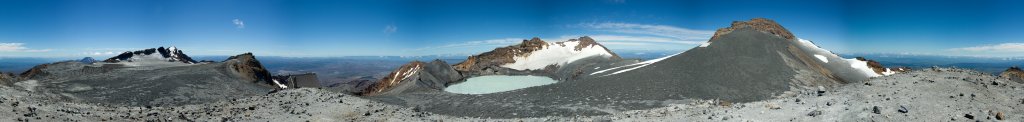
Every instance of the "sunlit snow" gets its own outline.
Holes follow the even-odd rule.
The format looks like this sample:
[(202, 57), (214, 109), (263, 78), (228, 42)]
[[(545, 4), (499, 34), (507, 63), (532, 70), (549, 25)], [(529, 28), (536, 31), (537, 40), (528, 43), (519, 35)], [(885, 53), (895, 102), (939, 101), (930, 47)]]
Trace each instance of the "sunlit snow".
[(826, 63), (830, 62), (828, 61), (827, 57), (821, 55), (815, 54), (814, 57), (818, 58), (820, 60), (825, 63)]
[(535, 70), (542, 69), (550, 65), (558, 65), (558, 66), (570, 63), (577, 60), (593, 56), (612, 57), (611, 53), (606, 50), (603, 46), (595, 45), (583, 48), (579, 52), (574, 49), (579, 43), (579, 41), (565, 41), (563, 46), (555, 42), (549, 43), (541, 49), (532, 52), (527, 56), (523, 56), (513, 57), (516, 62), (502, 65), (504, 67), (519, 70)]

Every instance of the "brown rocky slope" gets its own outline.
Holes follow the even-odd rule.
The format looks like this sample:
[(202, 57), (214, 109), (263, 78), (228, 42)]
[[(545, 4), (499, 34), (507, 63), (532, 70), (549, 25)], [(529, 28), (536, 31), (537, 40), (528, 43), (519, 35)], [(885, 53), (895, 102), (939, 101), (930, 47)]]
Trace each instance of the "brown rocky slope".
[(1011, 79), (1012, 81), (1023, 82), (1024, 82), (1024, 70), (1020, 70), (1022, 69), (1016, 66), (1014, 66), (1009, 68), (1000, 74), (1000, 77), (1005, 78)]

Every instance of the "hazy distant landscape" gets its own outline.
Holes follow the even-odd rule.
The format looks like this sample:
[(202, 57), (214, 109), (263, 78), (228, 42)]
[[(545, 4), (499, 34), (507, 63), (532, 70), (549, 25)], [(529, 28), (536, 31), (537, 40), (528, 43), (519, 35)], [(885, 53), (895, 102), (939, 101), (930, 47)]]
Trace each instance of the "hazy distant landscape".
[[(465, 56), (411, 56), (407, 57), (399, 56), (357, 56), (335, 57), (290, 57), (268, 56), (259, 56), (258, 58), (273, 74), (297, 74), (311, 72), (316, 73), (324, 85), (330, 85), (334, 83), (356, 79), (367, 76), (379, 78), (401, 65), (415, 60), (428, 61), (435, 59), (441, 59), (447, 62), (460, 62), (465, 60)], [(839, 54), (844, 57), (863, 57), (875, 60), (887, 66), (904, 66), (916, 69), (929, 68), (933, 66), (946, 67), (955, 67), (976, 70), (988, 73), (997, 74), (1003, 71), (1007, 67), (1024, 65), (1024, 57), (1017, 58), (997, 57), (948, 56), (924, 55), (880, 54)], [(0, 59), (0, 71), (20, 73), (36, 65), (58, 61), (77, 60), (82, 58), (27, 58), (9, 57)], [(627, 59), (635, 59), (648, 60), (665, 56), (674, 53), (667, 51), (623, 51), (620, 56)], [(222, 61), (229, 56), (195, 56), (195, 60)]]

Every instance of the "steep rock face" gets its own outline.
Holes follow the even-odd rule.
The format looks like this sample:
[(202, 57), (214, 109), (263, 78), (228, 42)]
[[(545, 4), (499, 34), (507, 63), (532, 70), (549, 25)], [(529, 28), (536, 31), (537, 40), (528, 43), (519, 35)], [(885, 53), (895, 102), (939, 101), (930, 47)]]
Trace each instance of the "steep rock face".
[(772, 20), (764, 18), (755, 18), (748, 21), (733, 21), (730, 27), (718, 29), (710, 40), (715, 40), (722, 35), (730, 33), (735, 30), (742, 28), (750, 28), (754, 30), (763, 32), (775, 35), (787, 39), (795, 39), (795, 36), (786, 29), (779, 24)]
[(45, 72), (43, 72), (43, 68), (44, 69), (51, 64), (42, 64), (35, 66), (32, 68), (20, 74), (19, 73), (20, 78), (27, 79), (31, 79), (36, 77), (40, 75), (45, 75)]
[(153, 60), (162, 60), (172, 62), (180, 62), (188, 64), (199, 63), (190, 57), (185, 54), (182, 50), (178, 50), (177, 48), (172, 46), (173, 47), (167, 48), (162, 47), (156, 48), (152, 48), (143, 50), (135, 51), (131, 51), (125, 52), (114, 57), (108, 58), (102, 62), (115, 63), (125, 61), (130, 62), (138, 60), (152, 59)]
[(571, 39), (566, 41), (549, 43), (537, 38), (526, 40), (519, 44), (510, 46), (497, 48), (494, 50), (477, 55), (471, 56), (464, 61), (454, 65), (455, 70), (468, 75), (484, 75), (505, 74), (508, 72), (520, 72), (524, 71), (529, 72), (534, 71), (552, 73), (548, 71), (555, 71), (559, 68), (579, 60), (594, 57), (601, 57), (608, 60), (621, 60), (621, 57), (609, 50), (591, 38), (585, 36), (577, 39)]
[(403, 65), (394, 71), (390, 73), (387, 77), (384, 78), (372, 85), (368, 88), (362, 93), (365, 96), (376, 95), (385, 92), (392, 89), (398, 85), (404, 82), (409, 82), (406, 79), (414, 76), (414, 74), (418, 73), (423, 66), (423, 62), (416, 61)]
[(223, 62), (227, 64), (230, 68), (233, 71), (243, 79), (257, 83), (267, 85), (280, 86), (284, 85), (273, 81), (272, 76), (255, 57), (252, 53), (245, 53), (238, 55), (230, 57)]
[(420, 91), (441, 91), (448, 85), (453, 82), (462, 80), (463, 76), (450, 65), (443, 61), (439, 60), (435, 60), (429, 63), (417, 61), (411, 62), (402, 66), (384, 78), (371, 85), (360, 93), (358, 93), (365, 96), (388, 95), (392, 95), (402, 93)]
[(1011, 80), (1024, 83), (1024, 70), (1016, 66), (1009, 68), (1000, 74), (1000, 77), (1005, 78), (1011, 79)]

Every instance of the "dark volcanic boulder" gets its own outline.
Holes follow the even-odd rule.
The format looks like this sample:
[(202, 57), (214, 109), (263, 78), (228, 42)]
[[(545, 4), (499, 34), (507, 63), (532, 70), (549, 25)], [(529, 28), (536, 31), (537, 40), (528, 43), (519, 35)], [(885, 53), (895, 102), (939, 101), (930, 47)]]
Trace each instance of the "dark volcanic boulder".
[(255, 57), (252, 53), (245, 53), (240, 55), (232, 56), (222, 62), (227, 64), (230, 68), (232, 72), (233, 71), (242, 79), (265, 85), (277, 86), (278, 85), (272, 81), (272, 76), (269, 72)]
[(1009, 79), (1017, 82), (1021, 82), (1024, 83), (1024, 70), (1020, 70), (1022, 69), (1016, 66), (1014, 66), (1009, 68), (1000, 74), (1000, 77)]

